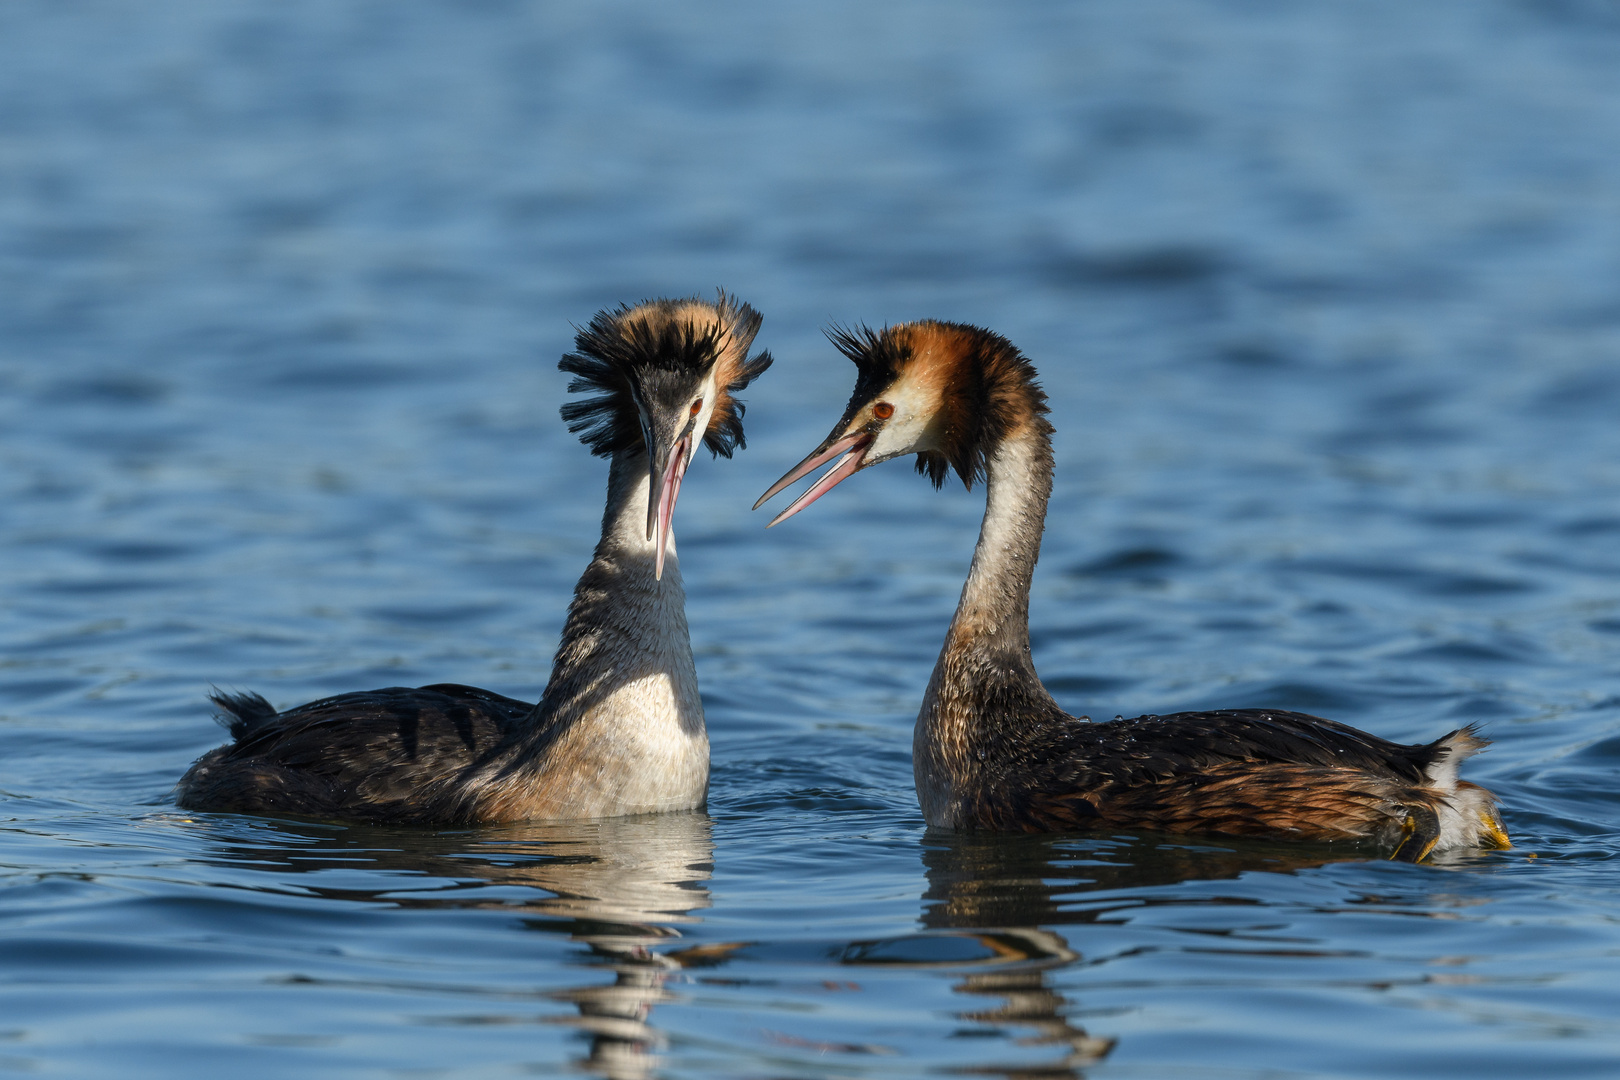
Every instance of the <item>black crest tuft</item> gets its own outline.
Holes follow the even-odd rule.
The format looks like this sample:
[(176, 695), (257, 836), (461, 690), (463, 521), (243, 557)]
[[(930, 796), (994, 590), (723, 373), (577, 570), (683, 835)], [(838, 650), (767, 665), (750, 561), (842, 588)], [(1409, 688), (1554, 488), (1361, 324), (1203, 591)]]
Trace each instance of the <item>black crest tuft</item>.
[[(737, 311), (732, 335), (736, 345), (722, 361), (727, 365), (717, 380), (720, 393), (704, 437), (704, 443), (714, 455), (730, 458), (735, 449), (747, 447), (742, 422), (747, 405), (734, 395), (745, 389), (774, 362), (769, 351), (762, 351), (751, 359), (746, 354), (762, 322), (762, 315), (744, 303)], [(728, 300), (722, 292), (720, 308), (723, 318), (727, 308)]]
[(717, 301), (659, 299), (598, 312), (587, 327), (576, 334), (575, 352), (564, 355), (558, 368), (575, 376), (568, 386), (569, 393), (592, 392), (594, 396), (565, 403), (559, 411), (566, 424), (599, 457), (636, 449), (644, 443), (637, 394), (650, 398), (662, 392), (674, 393), (706, 376), (716, 365), (719, 393), (704, 440), (712, 452), (730, 457), (734, 448), (745, 445), (742, 424), (743, 404), (731, 397), (769, 367), (773, 359), (765, 351), (750, 360), (747, 354), (763, 317), (747, 304), (739, 303), (721, 291)]
[(880, 332), (863, 325), (846, 327), (835, 325), (823, 331), (834, 346), (858, 367), (857, 379), (852, 396), (851, 412), (878, 395), (898, 378), (902, 369), (913, 357), (909, 342), (900, 340), (891, 327)]

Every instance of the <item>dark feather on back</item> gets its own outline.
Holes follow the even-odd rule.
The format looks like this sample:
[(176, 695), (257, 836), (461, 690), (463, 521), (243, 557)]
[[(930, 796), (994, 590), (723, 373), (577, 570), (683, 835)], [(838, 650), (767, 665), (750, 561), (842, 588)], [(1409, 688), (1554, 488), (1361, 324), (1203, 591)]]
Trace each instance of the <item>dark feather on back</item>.
[(473, 807), (462, 799), (464, 780), (482, 764), (511, 749), (535, 706), (480, 689), (451, 683), (415, 688), (394, 687), (335, 696), (277, 713), (257, 694), (214, 694), (212, 700), (235, 717), (230, 726), (236, 741), (204, 755), (181, 780), (178, 801), (182, 807), (226, 812), (291, 814), (397, 823), (442, 823), (468, 820)]
[(208, 699), (223, 712), (214, 719), (227, 728), (233, 738), (239, 741), (277, 718), (278, 712), (268, 701), (256, 692), (227, 693), (216, 690)]

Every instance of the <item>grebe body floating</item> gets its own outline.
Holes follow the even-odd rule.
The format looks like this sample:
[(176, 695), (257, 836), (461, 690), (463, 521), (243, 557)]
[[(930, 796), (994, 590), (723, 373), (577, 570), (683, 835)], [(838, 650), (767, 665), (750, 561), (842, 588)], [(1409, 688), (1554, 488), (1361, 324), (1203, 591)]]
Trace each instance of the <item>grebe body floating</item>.
[(828, 336), (858, 366), (855, 390), (845, 413), (824, 443), (768, 490), (757, 505), (824, 463), (833, 465), (770, 523), (790, 518), (859, 470), (908, 453), (937, 486), (954, 470), (967, 486), (986, 480), (986, 512), (966, 584), (924, 697), (914, 734), (914, 767), (919, 803), (931, 827), (1031, 832), (1118, 828), (1336, 841), (1369, 839), (1392, 848), (1396, 859), (1415, 862), (1440, 849), (1510, 846), (1490, 792), (1457, 777), (1461, 762), (1487, 745), (1469, 726), (1422, 745), (1397, 744), (1330, 720), (1285, 710), (1235, 709), (1091, 722), (1064, 714), (1041, 683), (1031, 661), (1028, 628), (1029, 595), (1051, 489), (1053, 466), (1046, 401), (1031, 364), (1007, 339), (975, 326), (923, 320), (882, 330), (836, 330)]
[(722, 294), (717, 301), (658, 300), (598, 313), (558, 366), (575, 376), (568, 389), (594, 395), (562, 405), (562, 417), (596, 455), (610, 458), (607, 503), (600, 542), (574, 593), (548, 685), (537, 705), (454, 683), (343, 694), (279, 713), (258, 694), (215, 694), (234, 741), (199, 758), (177, 785), (178, 804), (187, 809), (406, 823), (468, 823), (597, 817), (699, 808), (706, 801), (709, 750), (670, 524), (682, 480), (701, 443), (724, 457), (743, 445), (742, 404), (733, 397), (771, 364), (770, 354), (747, 355), (762, 319), (755, 310)]

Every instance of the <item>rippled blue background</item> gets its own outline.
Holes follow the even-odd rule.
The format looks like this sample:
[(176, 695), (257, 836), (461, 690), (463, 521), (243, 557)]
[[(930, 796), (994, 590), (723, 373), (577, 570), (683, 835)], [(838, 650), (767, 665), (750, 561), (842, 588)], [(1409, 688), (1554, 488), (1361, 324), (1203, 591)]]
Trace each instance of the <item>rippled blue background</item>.
[[(0, 1024), (0, 1070), (74, 1076), (318, 1076), (899, 1077), (952, 1071), (1013, 1077), (1598, 1077), (1620, 1072), (1620, 906), (1614, 887), (1620, 756), (1620, 9), (1605, 0), (614, 4), (15, 0), (0, 6)], [(1497, 744), (1469, 773), (1502, 793), (1516, 851), (1412, 868), (1316, 849), (1125, 836), (974, 840), (923, 833), (910, 786), (910, 725), (968, 562), (982, 501), (929, 488), (900, 465), (871, 471), (769, 535), (752, 498), (826, 433), (852, 375), (819, 334), (825, 323), (926, 317), (982, 322), (1013, 338), (1041, 367), (1058, 427), (1058, 483), (1032, 609), (1036, 661), (1062, 705), (1094, 717), (1242, 704), (1303, 708), (1414, 742), (1480, 720)], [(676, 522), (716, 766), (708, 815), (478, 831), (389, 831), (177, 813), (167, 793), (189, 761), (221, 740), (203, 699), (210, 686), (259, 689), (278, 705), (370, 686), (459, 680), (530, 698), (543, 686), (567, 597), (596, 537), (606, 470), (561, 428), (556, 358), (598, 307), (725, 286), (761, 309), (776, 367), (750, 391), (748, 451), (693, 467)]]

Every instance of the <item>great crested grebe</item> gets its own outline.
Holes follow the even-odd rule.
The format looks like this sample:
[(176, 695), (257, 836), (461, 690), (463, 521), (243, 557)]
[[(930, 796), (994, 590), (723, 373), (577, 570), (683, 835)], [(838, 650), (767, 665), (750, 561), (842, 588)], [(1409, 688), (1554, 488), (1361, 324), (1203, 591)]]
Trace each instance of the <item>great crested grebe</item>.
[(1052, 483), (1051, 427), (1034, 368), (1008, 340), (976, 326), (922, 320), (882, 330), (835, 330), (828, 336), (859, 369), (854, 393), (842, 418), (824, 443), (768, 490), (756, 506), (825, 462), (834, 465), (770, 523), (793, 516), (858, 470), (904, 454), (917, 454), (917, 468), (940, 486), (952, 468), (970, 489), (976, 479), (987, 480), (987, 508), (966, 584), (924, 698), (914, 734), (914, 770), (919, 801), (930, 826), (1030, 832), (1115, 827), (1186, 833), (1240, 834), (1321, 841), (1366, 839), (1394, 846), (1393, 858), (1414, 863), (1437, 849), (1510, 846), (1489, 791), (1457, 778), (1459, 764), (1487, 744), (1468, 726), (1423, 746), (1392, 743), (1336, 722), (1295, 712), (1255, 709), (1191, 712), (1093, 723), (1064, 714), (1041, 683), (1030, 658), (1027, 604)]
[(747, 356), (762, 316), (722, 293), (717, 301), (658, 300), (597, 314), (558, 366), (575, 376), (568, 389), (595, 393), (561, 406), (562, 417), (596, 455), (612, 458), (601, 538), (573, 596), (548, 685), (537, 705), (466, 686), (447, 684), (343, 694), (279, 713), (258, 694), (215, 694), (211, 700), (228, 714), (233, 742), (202, 756), (178, 783), (178, 805), (193, 810), (278, 813), (396, 823), (469, 823), (597, 817), (701, 808), (707, 792), (709, 748), (684, 610), (684, 593), (669, 526), (683, 477), (701, 442), (719, 456), (743, 445), (742, 404), (733, 397), (771, 364), (769, 353)]

